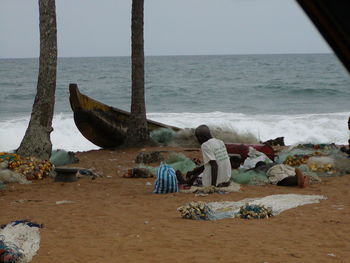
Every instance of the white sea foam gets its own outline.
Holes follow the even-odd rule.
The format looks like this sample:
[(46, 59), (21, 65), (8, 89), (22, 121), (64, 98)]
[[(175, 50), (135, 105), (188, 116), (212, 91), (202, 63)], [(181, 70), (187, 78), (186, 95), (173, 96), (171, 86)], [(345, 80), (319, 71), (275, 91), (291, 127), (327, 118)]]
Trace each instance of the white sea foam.
[(202, 124), (219, 127), (233, 129), (241, 134), (250, 133), (256, 136), (259, 140), (264, 141), (278, 137), (284, 136), (286, 145), (290, 145), (298, 143), (326, 143), (347, 144), (348, 138), (348, 131), (347, 122), (350, 115), (350, 112), (321, 114), (284, 115), (248, 115), (237, 113), (212, 112), (210, 113), (154, 113), (148, 114), (148, 118), (156, 120), (165, 123), (183, 128), (187, 127), (192, 128)]
[[(51, 134), (51, 139), (54, 149), (64, 149), (68, 151), (85, 151), (95, 149), (99, 149), (99, 147), (93, 144), (83, 137), (75, 125), (72, 114), (61, 114), (54, 115), (53, 126), (54, 130)], [(29, 116), (26, 118), (19, 118), (11, 120), (4, 121), (0, 121), (0, 151), (8, 151), (13, 150), (19, 147), (21, 141), (25, 133), (29, 120)]]
[[(349, 137), (347, 123), (350, 112), (322, 114), (282, 115), (248, 115), (237, 113), (209, 112), (211, 113), (148, 113), (148, 118), (170, 125), (176, 126), (182, 128), (194, 128), (201, 124), (229, 129), (233, 129), (240, 134), (251, 133), (263, 141), (281, 136), (285, 136), (285, 143), (288, 145), (299, 143), (326, 143), (347, 144)], [(83, 137), (75, 125), (71, 114), (61, 114), (54, 115), (53, 125), (54, 129), (51, 135), (52, 144), (54, 149), (63, 149), (71, 151), (85, 151), (99, 148)], [(18, 147), (23, 137), (28, 124), (29, 116), (26, 118), (18, 118), (10, 120), (0, 120), (0, 151), (7, 151), (15, 149)]]

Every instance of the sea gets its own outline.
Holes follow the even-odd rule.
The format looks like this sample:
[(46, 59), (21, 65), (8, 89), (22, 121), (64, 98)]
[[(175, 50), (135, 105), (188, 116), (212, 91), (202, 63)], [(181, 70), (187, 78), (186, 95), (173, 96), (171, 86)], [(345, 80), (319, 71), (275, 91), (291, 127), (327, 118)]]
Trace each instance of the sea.
[[(350, 114), (350, 81), (349, 74), (334, 54), (275, 54), (271, 55), (213, 55), (191, 56), (145, 56), (145, 93), (147, 118), (182, 128), (194, 128), (201, 124), (225, 130), (231, 130), (239, 134), (251, 134), (261, 141), (283, 137), (287, 145), (302, 143), (326, 143), (347, 144), (349, 138), (348, 121)], [(83, 58), (59, 58), (58, 63), (55, 108), (51, 138), (54, 149), (63, 149), (71, 151), (85, 151), (100, 148), (84, 138), (75, 125), (69, 101), (69, 92), (68, 87), (70, 83), (77, 83), (81, 92), (95, 99), (111, 106), (130, 111), (131, 95), (131, 57), (85, 57)], [(0, 59), (0, 152), (13, 150), (18, 147), (23, 137), (29, 121), (36, 90), (38, 71), (38, 57), (29, 59)]]

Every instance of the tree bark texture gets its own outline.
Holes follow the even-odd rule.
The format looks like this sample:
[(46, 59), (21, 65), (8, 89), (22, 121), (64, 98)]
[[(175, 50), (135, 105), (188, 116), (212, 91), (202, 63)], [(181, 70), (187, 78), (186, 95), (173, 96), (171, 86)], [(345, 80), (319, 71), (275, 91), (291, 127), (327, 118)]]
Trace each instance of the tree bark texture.
[(17, 152), (19, 154), (25, 156), (33, 156), (42, 159), (49, 159), (52, 151), (52, 144), (50, 138), (50, 134), (53, 130), (52, 125), (54, 110), (56, 83), (57, 57), (57, 34), (56, 15), (55, 0), (39, 0), (40, 42), (40, 47), (39, 70), (37, 85), (37, 91), (32, 110), (30, 121), (24, 137)]
[(132, 85), (131, 112), (131, 116), (126, 140), (126, 144), (131, 145), (135, 145), (142, 144), (149, 140), (149, 133), (147, 125), (145, 101), (144, 82), (144, 0), (132, 0), (132, 24), (131, 28), (132, 34)]

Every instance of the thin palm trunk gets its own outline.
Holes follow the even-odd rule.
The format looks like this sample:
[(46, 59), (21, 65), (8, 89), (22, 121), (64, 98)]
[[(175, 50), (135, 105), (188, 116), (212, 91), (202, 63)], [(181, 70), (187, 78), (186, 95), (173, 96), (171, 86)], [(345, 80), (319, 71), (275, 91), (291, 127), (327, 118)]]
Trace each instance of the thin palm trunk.
[(144, 82), (144, 11), (144, 0), (133, 0), (132, 3), (132, 74), (132, 88), (131, 111), (131, 115), (126, 142), (127, 145), (138, 145), (146, 143), (149, 139), (149, 133), (147, 125), (145, 101)]
[(40, 40), (40, 47), (39, 70), (37, 86), (37, 91), (32, 110), (30, 121), (24, 137), (18, 149), (17, 153), (24, 156), (34, 156), (41, 159), (49, 159), (52, 149), (52, 144), (50, 139), (50, 135), (53, 130), (52, 126), (52, 122), (54, 110), (55, 97), (56, 81), (57, 57), (57, 33), (55, 4), (55, 0), (39, 0)]

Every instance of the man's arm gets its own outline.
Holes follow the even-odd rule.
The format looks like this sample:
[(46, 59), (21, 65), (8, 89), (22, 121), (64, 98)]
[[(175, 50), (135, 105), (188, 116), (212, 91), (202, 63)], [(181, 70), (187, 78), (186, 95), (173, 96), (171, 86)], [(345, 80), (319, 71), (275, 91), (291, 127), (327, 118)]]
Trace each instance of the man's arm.
[(204, 165), (194, 168), (192, 171), (187, 172), (186, 177), (189, 178), (193, 176), (197, 176), (201, 174), (204, 170)]
[(218, 170), (218, 166), (216, 161), (214, 160), (210, 160), (209, 163), (211, 167), (211, 185), (216, 186), (217, 178)]

